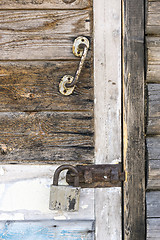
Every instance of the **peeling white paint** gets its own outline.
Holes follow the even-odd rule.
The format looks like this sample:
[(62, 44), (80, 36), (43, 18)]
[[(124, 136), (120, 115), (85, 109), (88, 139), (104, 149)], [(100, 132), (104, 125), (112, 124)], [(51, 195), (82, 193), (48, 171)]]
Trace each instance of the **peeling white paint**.
[(88, 205), (84, 205), (83, 204), (82, 209), (87, 209), (88, 207)]
[(0, 176), (3, 176), (5, 171), (4, 171), (3, 167), (0, 167)]
[[(3, 175), (0, 175), (0, 220), (27, 220), (50, 219), (84, 219), (84, 215), (86, 219), (94, 219), (94, 189), (81, 189), (79, 208), (78, 212), (71, 213), (49, 210), (49, 204), (50, 186), (53, 181), (53, 174), (55, 170), (58, 166), (48, 165), (1, 165), (1, 169), (3, 169)], [(65, 170), (60, 176), (59, 184), (65, 184)]]
[(57, 220), (66, 220), (66, 218), (63, 214), (62, 216), (58, 216), (53, 219)]

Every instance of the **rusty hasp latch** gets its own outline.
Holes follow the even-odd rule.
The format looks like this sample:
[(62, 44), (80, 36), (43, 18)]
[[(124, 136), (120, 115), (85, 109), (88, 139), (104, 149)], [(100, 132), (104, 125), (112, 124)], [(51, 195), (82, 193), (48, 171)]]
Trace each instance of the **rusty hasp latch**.
[[(79, 186), (83, 188), (94, 188), (113, 187), (121, 187), (122, 183), (125, 179), (125, 172), (122, 171), (122, 164), (105, 164), (101, 165), (79, 165), (75, 166), (79, 174)], [(74, 178), (75, 174), (69, 170), (67, 173), (66, 178), (66, 180), (69, 185), (73, 185), (74, 181)]]

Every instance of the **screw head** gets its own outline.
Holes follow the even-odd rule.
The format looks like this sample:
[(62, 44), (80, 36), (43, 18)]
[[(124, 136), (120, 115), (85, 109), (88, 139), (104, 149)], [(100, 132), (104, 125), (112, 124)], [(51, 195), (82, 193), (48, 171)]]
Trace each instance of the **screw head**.
[(77, 0), (63, 0), (64, 3), (69, 4), (75, 2)]

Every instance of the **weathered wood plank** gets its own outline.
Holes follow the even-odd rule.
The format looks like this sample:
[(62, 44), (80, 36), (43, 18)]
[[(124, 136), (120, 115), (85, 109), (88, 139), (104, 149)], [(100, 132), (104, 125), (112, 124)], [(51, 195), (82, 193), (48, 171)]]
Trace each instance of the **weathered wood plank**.
[[(118, 163), (121, 159), (121, 0), (111, 0), (94, 0), (94, 75), (94, 80), (95, 86), (94, 90), (95, 94), (95, 162), (97, 164)], [(112, 188), (110, 189), (96, 189), (95, 194), (96, 234), (96, 240), (107, 239), (122, 240), (122, 228), (121, 205), (121, 188)]]
[(154, 218), (152, 219), (147, 219), (147, 240), (159, 240), (160, 238), (160, 219), (158, 218)]
[(157, 136), (153, 137), (148, 137), (146, 138), (147, 146), (147, 150), (148, 160), (160, 160), (160, 136)]
[(147, 211), (147, 217), (151, 217), (153, 218), (160, 217), (160, 191), (150, 191), (152, 192), (147, 192), (146, 195)]
[[(11, 220), (42, 220), (46, 219), (65, 220), (85, 220), (90, 219), (94, 220), (94, 189), (81, 189), (81, 192), (79, 206), (79, 211), (75, 212), (69, 212), (55, 211), (49, 210), (49, 204), (50, 186), (53, 182), (53, 175), (56, 169), (59, 165), (54, 164), (40, 165), (35, 165), (10, 164), (8, 165), (0, 165), (0, 221)], [(65, 179), (66, 175), (66, 171), (64, 171), (60, 174), (59, 181), (59, 185), (65, 185), (66, 183)]]
[(148, 50), (147, 54), (148, 56), (147, 61), (148, 59), (149, 64), (159, 64), (160, 62), (160, 37), (156, 36), (158, 37), (147, 37), (147, 45), (146, 45)]
[(49, 162), (62, 161), (62, 160), (66, 161), (70, 160), (71, 161), (91, 162), (93, 159), (93, 152), (94, 148), (93, 137), (93, 117), (92, 113), (60, 112), (43, 112), (39, 113), (35, 112), (25, 113), (21, 112), (11, 113), (7, 113), (3, 112), (5, 113), (0, 113), (0, 138), (1, 148), (0, 161), (7, 161), (7, 163), (12, 162), (30, 161), (35, 162), (37, 161), (42, 162)]
[(123, 135), (124, 169), (126, 173), (126, 180), (124, 183), (124, 240), (139, 239), (145, 239), (145, 168), (144, 123), (144, 0), (124, 0), (123, 3), (123, 42)]
[(148, 34), (159, 35), (160, 33), (160, 2), (156, 1), (158, 2), (149, 2), (148, 5), (147, 14), (146, 29), (146, 33)]
[(151, 190), (149, 189), (156, 190), (160, 190), (160, 160), (150, 160), (149, 163), (148, 175), (147, 188), (147, 189)]
[[(86, 8), (92, 6), (92, 1), (90, 0), (72, 0), (74, 1), (56, 0), (19, 0), (1, 0), (0, 5), (0, 9), (74, 9), (81, 9)], [(67, 3), (67, 2), (71, 2), (72, 3)]]
[(160, 84), (148, 84), (148, 115), (147, 130), (147, 134), (155, 134), (160, 135)]
[(147, 68), (147, 77), (146, 79), (147, 83), (160, 83), (160, 62), (158, 63), (157, 61), (157, 64), (152, 63), (154, 64), (151, 63), (153, 62), (149, 62)]
[(0, 60), (9, 60), (44, 59), (77, 59), (72, 52), (73, 41), (77, 36), (84, 35), (88, 37), (91, 35), (90, 30), (91, 10), (84, 10), (80, 11), (76, 10), (60, 11), (53, 10), (39, 11), (17, 11), (0, 11), (0, 53), (1, 51)]
[(83, 69), (76, 87), (72, 95), (67, 97), (63, 95), (59, 92), (59, 83), (61, 79), (64, 75), (69, 74), (74, 76), (79, 63), (74, 61), (60, 62), (50, 62), (35, 62), (0, 62), (0, 111), (35, 111), (58, 110), (93, 110), (93, 80), (91, 76), (91, 63), (87, 61), (84, 65)]
[(65, 240), (72, 240), (70, 239), (79, 240), (93, 240), (94, 238), (94, 225), (92, 221), (75, 221), (77, 222), (69, 221), (35, 221), (17, 222), (7, 221), (5, 222), (1, 222), (0, 225), (0, 238), (2, 239), (6, 239), (15, 240), (19, 239), (28, 240), (26, 239), (35, 240), (35, 239), (39, 240), (43, 239), (48, 240), (54, 239)]
[(160, 1), (158, 0), (157, 2), (156, 0), (152, 1), (148, 0), (148, 13), (157, 14), (159, 14), (160, 8)]

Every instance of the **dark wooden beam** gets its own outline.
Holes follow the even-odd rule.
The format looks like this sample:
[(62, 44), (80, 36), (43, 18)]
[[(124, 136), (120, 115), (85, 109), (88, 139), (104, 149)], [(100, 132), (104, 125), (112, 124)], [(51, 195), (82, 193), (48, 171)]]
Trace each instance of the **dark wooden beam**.
[(144, 125), (144, 0), (124, 0), (123, 3), (123, 147), (124, 169), (126, 172), (126, 180), (124, 184), (124, 239), (127, 240), (145, 240), (145, 148)]

